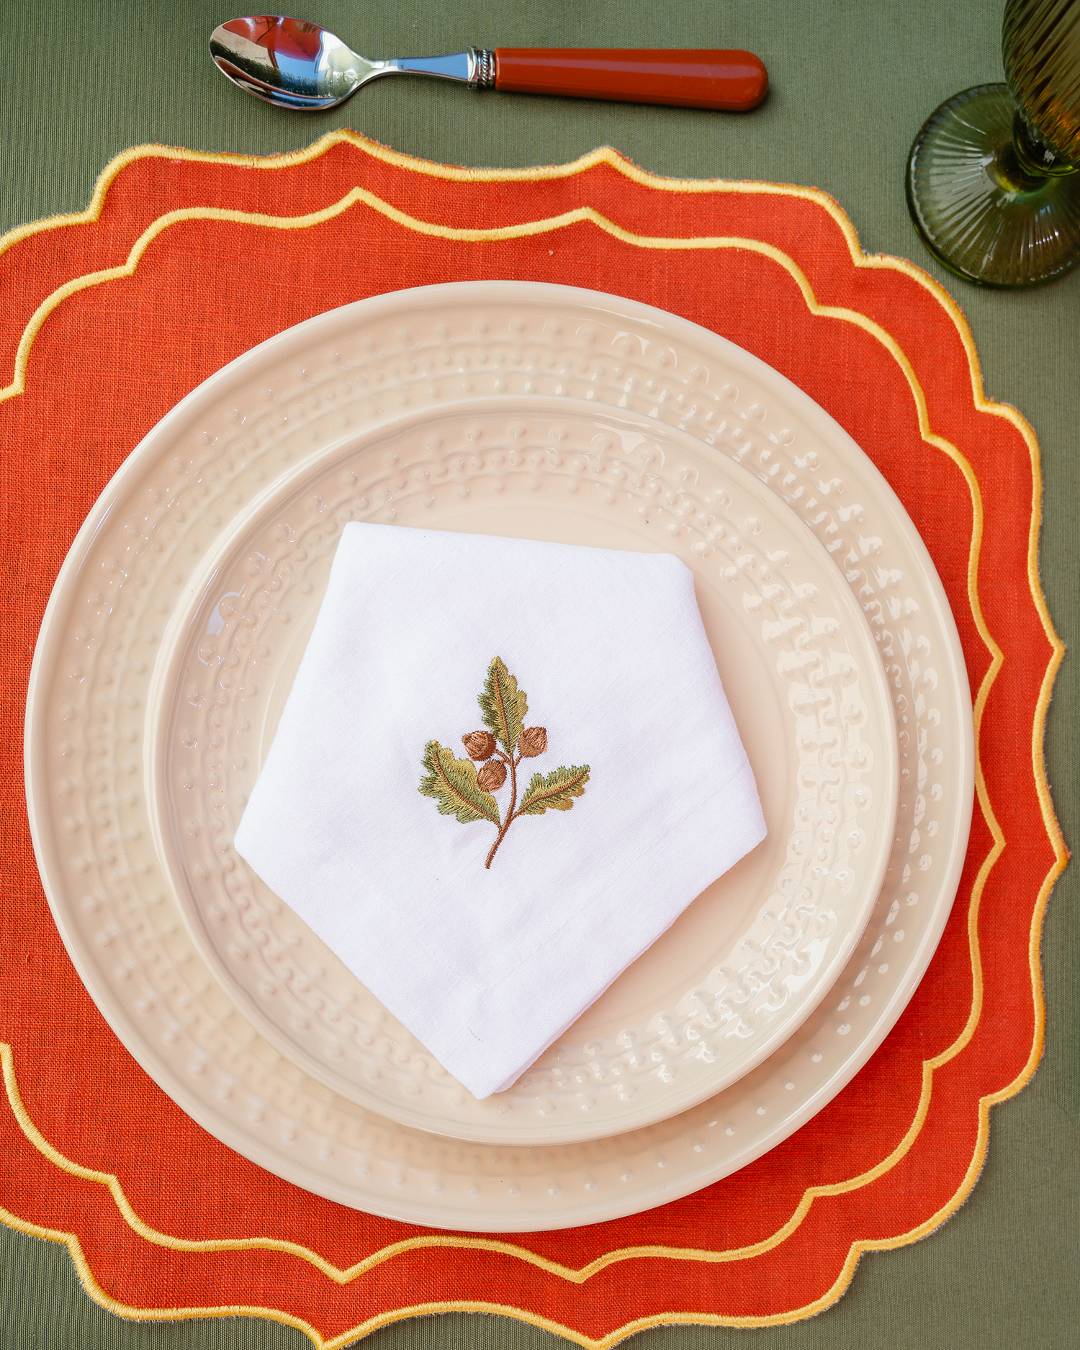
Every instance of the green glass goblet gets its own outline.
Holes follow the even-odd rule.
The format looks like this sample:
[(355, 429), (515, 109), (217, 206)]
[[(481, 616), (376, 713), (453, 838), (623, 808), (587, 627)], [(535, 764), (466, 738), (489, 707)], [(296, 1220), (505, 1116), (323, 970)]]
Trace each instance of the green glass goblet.
[(907, 194), (910, 212), (927, 246), (950, 270), (972, 281), (995, 287), (1024, 286), (1051, 279), (1080, 261), (1080, 0), (1007, 0), (1002, 42), (1006, 84), (985, 84), (961, 92), (937, 108), (917, 134), (908, 161)]

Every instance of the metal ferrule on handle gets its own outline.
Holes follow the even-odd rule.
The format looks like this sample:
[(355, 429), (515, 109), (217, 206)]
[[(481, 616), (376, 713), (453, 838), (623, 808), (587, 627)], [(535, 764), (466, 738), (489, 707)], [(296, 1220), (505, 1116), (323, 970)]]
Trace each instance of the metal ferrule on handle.
[(473, 62), (473, 67), (470, 77), (470, 84), (474, 87), (480, 89), (492, 88), (495, 84), (495, 52), (490, 49), (478, 49), (472, 48), (469, 52)]

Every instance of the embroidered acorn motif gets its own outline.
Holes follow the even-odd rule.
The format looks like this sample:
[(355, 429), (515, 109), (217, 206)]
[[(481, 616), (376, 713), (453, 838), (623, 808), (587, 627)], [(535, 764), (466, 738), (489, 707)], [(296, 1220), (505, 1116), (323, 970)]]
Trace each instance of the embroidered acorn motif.
[(500, 760), (491, 760), (480, 769), (477, 775), (477, 783), (484, 791), (491, 792), (500, 789), (506, 781), (507, 771), (505, 763)]
[[(483, 865), (488, 870), (511, 825), (522, 817), (569, 811), (583, 794), (590, 777), (589, 765), (560, 766), (546, 774), (535, 772), (519, 794), (518, 770), (524, 758), (541, 756), (547, 749), (547, 728), (540, 726), (524, 727), (528, 698), (499, 656), (490, 662), (478, 701), (487, 730), (476, 730), (461, 737), (469, 759), (462, 760), (436, 739), (426, 742), (419, 793), (435, 800), (440, 815), (452, 816), (460, 823), (488, 822), (498, 831)], [(506, 784), (509, 778), (509, 798), (504, 810), (492, 794)]]
[[(477, 730), (462, 737), (462, 741), (468, 755), (473, 761), (486, 761), (494, 755), (496, 748), (496, 739), (490, 732)], [(501, 785), (501, 781), (496, 786)]]
[(547, 746), (547, 730), (543, 727), (527, 727), (522, 732), (518, 743), (521, 755), (525, 757), (535, 757), (545, 753)]

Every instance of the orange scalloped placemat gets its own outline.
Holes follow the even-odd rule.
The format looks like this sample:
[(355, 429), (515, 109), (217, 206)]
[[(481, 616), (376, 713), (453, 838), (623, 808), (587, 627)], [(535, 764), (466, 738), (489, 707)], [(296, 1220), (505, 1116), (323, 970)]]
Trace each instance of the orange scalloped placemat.
[[(345, 1347), (379, 1325), (417, 1313), (461, 1308), (507, 1313), (599, 1348), (654, 1323), (770, 1324), (811, 1315), (841, 1297), (863, 1252), (904, 1245), (930, 1231), (964, 1202), (985, 1157), (990, 1106), (1016, 1093), (1036, 1069), (1044, 1029), (1038, 940), (1047, 897), (1067, 858), (1043, 773), (1044, 717), (1061, 652), (1038, 581), (1039, 453), (1031, 428), (1015, 410), (986, 400), (968, 324), (947, 294), (909, 262), (863, 254), (847, 216), (820, 191), (771, 183), (655, 179), (606, 149), (568, 165), (516, 171), (467, 170), (415, 161), (341, 131), (294, 155), (255, 160), (144, 146), (108, 167), (86, 212), (29, 226), (0, 241), (0, 438), (2, 445), (4, 669), (0, 709), (4, 978), (0, 983), (0, 1219), (68, 1247), (89, 1295), (121, 1316), (162, 1320), (230, 1314), (261, 1315), (302, 1329), (317, 1347)], [(857, 439), (892, 483), (927, 542), (954, 607), (976, 700), (977, 800), (971, 843), (956, 904), (937, 954), (911, 1005), (872, 1061), (822, 1113), (770, 1155), (702, 1192), (642, 1215), (577, 1230), (491, 1239), (442, 1234), (346, 1210), (272, 1177), (207, 1136), (152, 1084), (115, 1040), (78, 982), (51, 920), (36, 873), (22, 802), (21, 719), (32, 648), (51, 583), (80, 522), (111, 474), (143, 435), (184, 393), (245, 348), (310, 315), (362, 296), (431, 282), (494, 277), (553, 281), (614, 291), (677, 312), (739, 342), (801, 385)]]

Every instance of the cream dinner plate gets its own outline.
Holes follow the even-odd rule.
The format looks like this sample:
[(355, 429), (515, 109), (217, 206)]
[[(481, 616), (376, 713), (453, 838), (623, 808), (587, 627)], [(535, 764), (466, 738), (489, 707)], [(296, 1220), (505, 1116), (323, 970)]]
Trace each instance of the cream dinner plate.
[[(35, 658), (27, 712), (27, 797), (38, 860), (57, 923), (83, 979), (120, 1038), (163, 1088), (214, 1135), (280, 1175), (344, 1203), (416, 1222), (473, 1230), (538, 1229), (595, 1221), (662, 1203), (745, 1165), (819, 1110), (867, 1059), (911, 996), (940, 934), (957, 884), (970, 819), (973, 767), (970, 700), (955, 628), (930, 559), (894, 495), (847, 435), (795, 387), (746, 353), (694, 325), (629, 301), (561, 287), (473, 282), (392, 294), (323, 315), (262, 344), (195, 390), (147, 436), (109, 485), (78, 536), (52, 595)], [(679, 552), (695, 569), (704, 616), (765, 797), (771, 841), (704, 897), (502, 1101), (473, 1104), (253, 878), (229, 849), (232, 825), (267, 744), (318, 600), (333, 540), (350, 517)], [(453, 1139), (433, 1132), (547, 1144), (543, 1149)], [(891, 694), (892, 740), (872, 648)]]
[[(817, 1005), (849, 957), (876, 901), (892, 844), (896, 810), (897, 742), (884, 670), (859, 606), (825, 549), (787, 506), (744, 469), (683, 433), (636, 414), (536, 396), (439, 406), (335, 442), (334, 434), (259, 494), (249, 515), (229, 521), (223, 548), (209, 552), (200, 588), (180, 608), (162, 646), (147, 715), (153, 721), (147, 805), (174, 892), (207, 963), (262, 1033), (295, 1062), (356, 1103), (418, 1128), (491, 1142), (536, 1144), (581, 1140), (648, 1125), (713, 1095), (764, 1059)], [(696, 571), (698, 596), (722, 676), (759, 783), (769, 829), (768, 839), (717, 883), (509, 1090), (478, 1102), (435, 1061), (233, 852), (232, 840), (316, 614), (342, 527), (351, 520), (388, 521), (409, 525), (679, 553)]]

